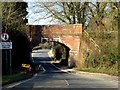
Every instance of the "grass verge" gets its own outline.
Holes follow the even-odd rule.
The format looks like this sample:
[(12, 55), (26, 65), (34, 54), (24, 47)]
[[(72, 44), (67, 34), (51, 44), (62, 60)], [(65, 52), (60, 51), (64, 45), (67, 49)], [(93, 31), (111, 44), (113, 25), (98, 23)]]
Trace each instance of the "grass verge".
[(19, 73), (10, 75), (2, 76), (2, 85), (4, 85), (8, 84), (22, 80), (26, 79), (31, 77), (32, 75), (25, 72), (21, 72)]

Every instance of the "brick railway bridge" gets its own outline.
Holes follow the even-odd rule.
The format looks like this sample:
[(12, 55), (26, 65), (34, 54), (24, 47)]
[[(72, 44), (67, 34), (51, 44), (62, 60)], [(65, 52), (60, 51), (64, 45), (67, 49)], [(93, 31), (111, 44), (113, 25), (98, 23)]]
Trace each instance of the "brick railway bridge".
[[(82, 34), (82, 24), (71, 24), (69, 25), (54, 25), (38, 26), (40, 25), (34, 26), (29, 26), (30, 28), (29, 27), (30, 34), (34, 34), (32, 36), (32, 42), (42, 42), (43, 39), (48, 39), (52, 41), (53, 42), (59, 43), (60, 44), (66, 47), (66, 51), (70, 52), (68, 53), (70, 54), (66, 56), (69, 56), (67, 57), (68, 59), (68, 63), (70, 67), (75, 65), (75, 63), (78, 58), (80, 47), (80, 39), (82, 38), (80, 38)], [(32, 32), (33, 31), (35, 32)]]

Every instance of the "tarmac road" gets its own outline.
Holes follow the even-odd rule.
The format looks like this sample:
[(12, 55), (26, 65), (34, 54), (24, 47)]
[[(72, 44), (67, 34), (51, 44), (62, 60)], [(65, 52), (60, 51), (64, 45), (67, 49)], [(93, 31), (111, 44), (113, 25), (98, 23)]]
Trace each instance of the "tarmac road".
[(115, 78), (111, 76), (102, 77), (95, 75), (97, 74), (90, 76), (89, 75), (85, 73), (81, 74), (76, 74), (72, 73), (64, 72), (53, 64), (52, 62), (51, 64), (51, 59), (49, 58), (48, 53), (49, 50), (40, 50), (36, 51), (32, 54), (34, 62), (39, 64), (42, 65), (43, 69), (43, 71), (36, 74), (30, 79), (15, 83), (8, 85), (7, 84), (4, 88), (3, 86), (3, 90), (24, 90), (36, 90), (34, 89), (43, 90), (100, 90), (118, 90), (118, 82), (117, 78)]

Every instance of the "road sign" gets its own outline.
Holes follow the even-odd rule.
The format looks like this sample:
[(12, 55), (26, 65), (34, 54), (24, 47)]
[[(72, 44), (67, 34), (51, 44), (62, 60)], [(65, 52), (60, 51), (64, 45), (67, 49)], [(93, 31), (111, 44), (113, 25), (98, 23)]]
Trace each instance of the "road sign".
[(12, 49), (12, 42), (0, 42), (0, 49)]
[(5, 32), (6, 33), (2, 33), (1, 36), (2, 41), (8, 41), (9, 39), (9, 34)]

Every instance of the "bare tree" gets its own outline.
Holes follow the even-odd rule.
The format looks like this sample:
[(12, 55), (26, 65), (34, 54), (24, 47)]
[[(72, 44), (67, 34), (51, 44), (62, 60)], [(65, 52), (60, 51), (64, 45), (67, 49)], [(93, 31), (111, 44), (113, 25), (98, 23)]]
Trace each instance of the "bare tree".
[(87, 23), (89, 19), (87, 18), (89, 18), (88, 15), (89, 14), (88, 10), (89, 2), (81, 2), (83, 3), (79, 2), (52, 2), (50, 3), (35, 3), (34, 6), (36, 6), (40, 8), (39, 10), (34, 13), (38, 14), (36, 13), (41, 13), (45, 12), (43, 13), (45, 14), (36, 20), (42, 19), (46, 19), (51, 18), (51, 21), (49, 22), (55, 21), (66, 24), (74, 24), (81, 23), (83, 24), (83, 28), (86, 28), (88, 25), (88, 23)]
[(23, 2), (25, 3), (21, 2), (22, 3), (18, 2), (17, 3), (13, 2), (8, 2), (10, 3), (6, 2), (2, 2), (1, 4), (2, 8), (2, 17), (3, 15), (2, 20), (3, 30), (5, 30), (5, 31), (11, 28), (14, 30), (22, 30), (23, 29), (23, 25), (25, 25), (24, 21), (26, 14), (27, 16), (26, 6), (27, 8), (27, 3)]
[[(57, 22), (65, 24), (77, 24), (81, 23), (83, 27), (83, 31), (84, 30), (88, 27), (90, 23), (95, 23), (98, 28), (98, 30), (101, 26), (103, 30), (104, 29), (106, 30), (110, 27), (107, 24), (107, 22), (108, 21), (115, 21), (113, 23), (114, 25), (116, 21), (114, 20), (117, 20), (118, 14), (117, 15), (118, 11), (118, 3), (116, 2), (48, 2), (44, 3), (40, 2), (38, 3), (34, 3), (34, 7), (38, 7), (39, 9), (35, 11), (35, 13), (36, 15), (40, 13), (42, 13), (41, 16), (40, 15), (38, 19), (35, 20), (37, 21), (41, 19), (49, 19), (51, 23), (52, 21)], [(106, 22), (105, 18), (106, 20), (107, 18), (107, 20)], [(109, 20), (108, 19), (111, 19)]]

